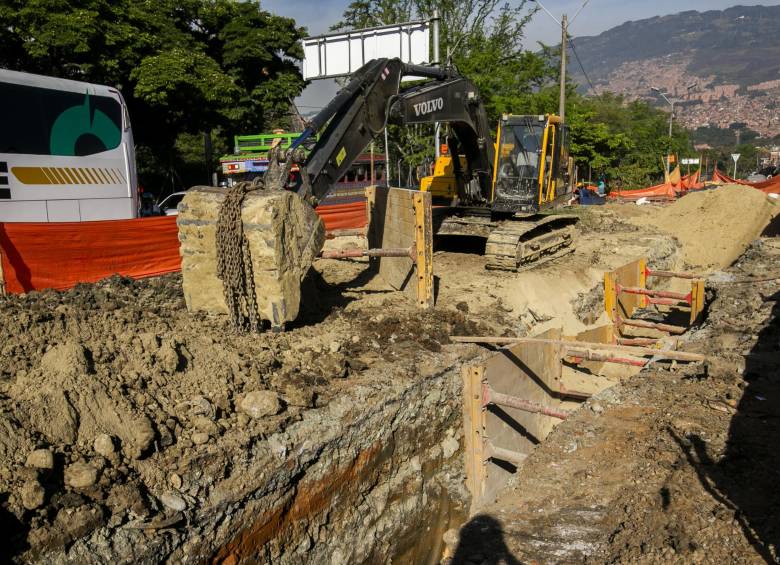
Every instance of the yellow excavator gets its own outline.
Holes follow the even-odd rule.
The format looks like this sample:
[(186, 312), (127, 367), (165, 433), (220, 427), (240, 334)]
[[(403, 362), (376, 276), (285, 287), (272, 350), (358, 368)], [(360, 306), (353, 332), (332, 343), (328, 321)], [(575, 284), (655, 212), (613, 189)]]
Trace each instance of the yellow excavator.
[[(435, 163), (433, 175), (422, 179), (420, 190), (429, 191), (440, 205), (434, 207), (434, 227), (438, 235), (468, 235), (486, 238), (487, 269), (522, 270), (565, 254), (572, 249), (576, 216), (543, 213), (572, 198), (574, 181), (573, 166), (569, 154), (568, 129), (556, 115), (505, 115), (501, 117), (494, 143), (485, 110), (475, 85), (452, 69), (405, 64), (397, 59), (378, 59), (370, 62), (353, 74), (350, 81), (329, 104), (310, 120), (306, 129), (292, 144), (288, 154), (302, 170), (299, 194), (313, 203), (324, 197), (374, 137), (380, 134), (388, 124), (446, 123), (446, 152)], [(424, 82), (402, 88), (400, 79), (406, 75), (425, 78)], [(297, 148), (309, 146), (306, 156)]]
[(468, 235), (486, 237), (487, 269), (521, 270), (553, 259), (572, 250), (576, 217), (560, 215), (543, 215), (539, 213), (554, 208), (572, 197), (573, 161), (569, 156), (568, 130), (556, 115), (523, 116), (506, 114), (501, 117), (497, 131), (490, 195), (490, 216), (472, 208), (458, 209), (458, 177), (467, 165), (465, 157), (461, 154), (456, 161), (447, 144), (441, 146), (441, 156), (436, 159), (432, 175), (421, 178), (420, 189), (431, 193), (434, 201), (454, 209), (437, 210), (446, 217), (437, 226), (437, 235)]

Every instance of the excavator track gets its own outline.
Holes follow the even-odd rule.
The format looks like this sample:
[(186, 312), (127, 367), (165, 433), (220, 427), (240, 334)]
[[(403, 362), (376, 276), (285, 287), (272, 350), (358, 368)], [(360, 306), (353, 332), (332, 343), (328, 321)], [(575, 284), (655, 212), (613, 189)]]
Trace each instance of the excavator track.
[(485, 250), (486, 268), (492, 270), (501, 270), (513, 272), (521, 272), (551, 261), (572, 252), (576, 230), (577, 216), (565, 215), (555, 215), (534, 219), (521, 219), (505, 221), (492, 230), (488, 237)]

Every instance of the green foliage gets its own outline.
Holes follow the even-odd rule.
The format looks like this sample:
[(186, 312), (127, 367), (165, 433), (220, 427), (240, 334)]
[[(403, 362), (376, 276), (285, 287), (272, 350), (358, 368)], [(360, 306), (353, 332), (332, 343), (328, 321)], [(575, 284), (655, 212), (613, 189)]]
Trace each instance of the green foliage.
[[(0, 7), (0, 66), (11, 69), (117, 86), (127, 101), (138, 147), (139, 169), (149, 190), (156, 190), (148, 184), (161, 181), (160, 175), (179, 188), (189, 182), (187, 178), (177, 179), (176, 168), (189, 168), (176, 144), (183, 134), (200, 135), (205, 131), (220, 132), (225, 143), (232, 134), (289, 125), (289, 101), (301, 92), (304, 82), (293, 60), (303, 58), (299, 40), (305, 32), (293, 20), (258, 10), (255, 3), (221, 0), (6, 0)], [(205, 182), (201, 174), (196, 182)]]
[(647, 186), (660, 179), (663, 173), (661, 156), (670, 152), (682, 157), (691, 154), (688, 133), (675, 125), (672, 138), (668, 136), (668, 114), (642, 101), (626, 103), (622, 97), (608, 93), (590, 98), (572, 97), (567, 115), (572, 133), (572, 153), (580, 167), (581, 173), (586, 175), (589, 170), (606, 174), (613, 185), (635, 188)]

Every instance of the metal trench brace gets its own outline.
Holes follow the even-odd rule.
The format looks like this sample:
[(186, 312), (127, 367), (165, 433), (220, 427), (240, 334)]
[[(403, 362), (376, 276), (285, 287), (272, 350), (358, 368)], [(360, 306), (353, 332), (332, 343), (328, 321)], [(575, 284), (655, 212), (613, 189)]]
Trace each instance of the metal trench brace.
[(472, 494), (472, 508), (494, 496), (507, 482), (539, 442), (543, 440), (558, 423), (569, 418), (572, 412), (566, 406), (575, 407), (593, 394), (569, 390), (564, 385), (564, 361), (582, 362), (586, 360), (642, 367), (655, 360), (665, 359), (680, 362), (705, 362), (706, 358), (699, 354), (653, 347), (630, 346), (562, 338), (560, 330), (550, 330), (538, 337), (450, 336), (450, 342), (489, 345), (500, 348), (496, 353), (462, 369), (463, 391), (464, 452), (468, 488)]
[(359, 249), (340, 250), (330, 251), (322, 251), (319, 256), (324, 259), (340, 259), (370, 257), (408, 257), (415, 261), (417, 257), (416, 245), (405, 249), (401, 248), (369, 249), (365, 250)]
[[(692, 273), (653, 270), (647, 267), (647, 259), (640, 259), (613, 271), (605, 273), (604, 283), (605, 308), (615, 327), (618, 343), (628, 345), (650, 345), (654, 340), (647, 338), (624, 338), (622, 332), (623, 327), (650, 329), (672, 335), (684, 334), (700, 317), (704, 309), (705, 294), (704, 281), (700, 276)], [(633, 319), (634, 314), (639, 310), (646, 309), (650, 305), (656, 305), (687, 309), (690, 313), (688, 326), (680, 326), (643, 320)], [(690, 291), (686, 293), (647, 289), (647, 281), (649, 277), (664, 278), (676, 278), (690, 280)]]

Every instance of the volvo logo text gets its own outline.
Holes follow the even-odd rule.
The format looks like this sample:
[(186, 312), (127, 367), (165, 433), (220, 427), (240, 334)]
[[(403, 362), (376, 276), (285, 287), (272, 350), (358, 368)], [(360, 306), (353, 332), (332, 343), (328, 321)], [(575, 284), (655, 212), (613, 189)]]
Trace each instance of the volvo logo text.
[(435, 111), (439, 111), (443, 109), (444, 103), (443, 98), (439, 96), (439, 98), (431, 100), (418, 103), (413, 105), (415, 112), (416, 116), (426, 115), (431, 113)]

